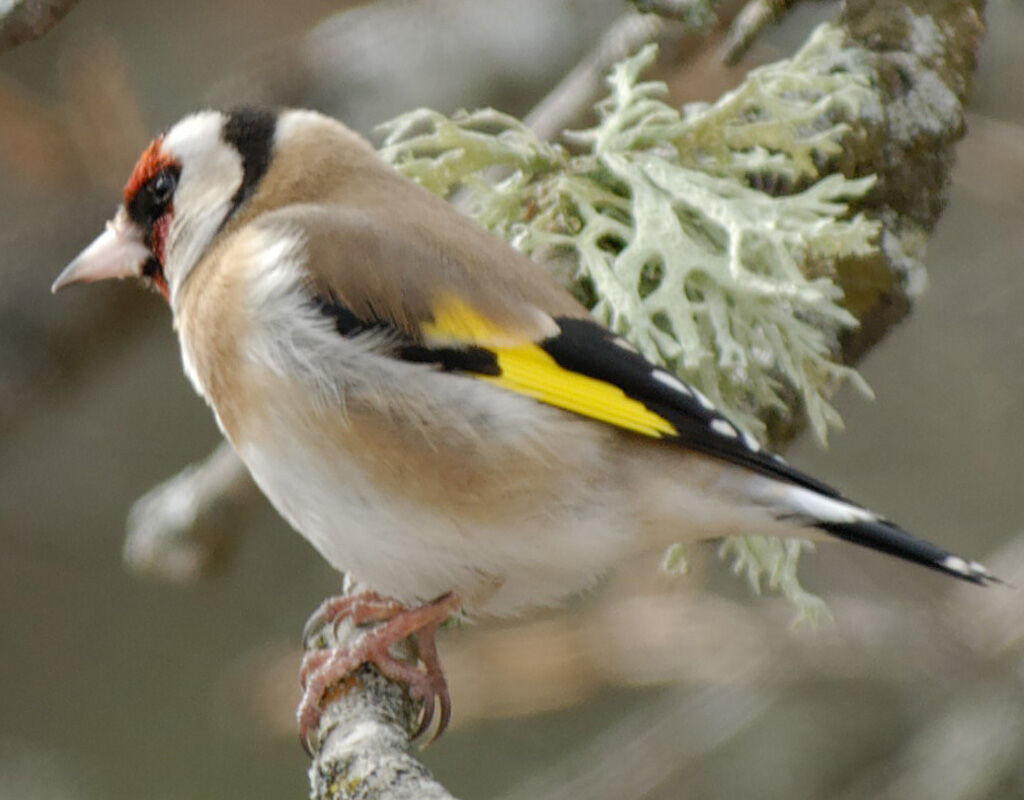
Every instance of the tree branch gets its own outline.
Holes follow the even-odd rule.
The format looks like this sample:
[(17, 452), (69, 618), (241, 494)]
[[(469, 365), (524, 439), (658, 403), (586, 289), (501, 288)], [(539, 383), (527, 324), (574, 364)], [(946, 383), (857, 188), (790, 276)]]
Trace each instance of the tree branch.
[(4, 10), (0, 18), (0, 53), (11, 49), (22, 43), (39, 38), (51, 29), (76, 4), (78, 0), (14, 0), (11, 4), (0, 3), (0, 10)]
[(206, 459), (190, 466), (147, 492), (131, 506), (126, 524), (127, 532), (123, 548), (123, 560), (129, 571), (157, 577), (176, 583), (192, 582), (223, 561), (228, 555), (238, 530), (257, 506), (260, 495), (248, 472), (227, 441), (220, 444)]
[[(640, 13), (626, 13), (609, 28), (598, 43), (533, 109), (523, 120), (541, 139), (553, 140), (590, 110), (603, 92), (606, 74), (611, 67), (649, 42), (656, 42), (664, 49), (671, 49), (674, 68), (681, 69), (690, 55), (697, 51), (712, 24), (723, 31), (742, 6), (738, 0), (632, 0)], [(715, 16), (707, 16), (701, 11), (715, 5)]]
[(780, 18), (800, 0), (750, 0), (733, 22), (722, 48), (724, 62), (729, 65), (734, 65), (740, 61), (758, 36), (768, 25), (782, 19)]
[[(849, 127), (835, 169), (848, 177), (876, 175), (876, 185), (867, 197), (852, 208), (879, 222), (882, 231), (880, 251), (864, 257), (843, 259), (836, 265), (837, 279), (845, 294), (844, 305), (861, 322), (859, 327), (842, 338), (843, 363), (854, 364), (904, 318), (926, 283), (924, 262), (928, 238), (944, 208), (950, 187), (955, 146), (964, 134), (964, 108), (971, 82), (978, 46), (983, 35), (982, 0), (846, 0), (839, 20), (855, 56), (871, 67), (874, 101), (838, 118)], [(787, 420), (770, 420), (769, 437), (774, 442), (790, 441), (805, 425), (799, 413)]]
[[(413, 701), (403, 687), (382, 677), (373, 667), (364, 666), (341, 686), (329, 692), (319, 726), (309, 773), (312, 799), (321, 800), (455, 800), (410, 753), (411, 745), (410, 734), (417, 726), (420, 704)], [(329, 647), (344, 647), (364, 632), (349, 625), (342, 625), (338, 639), (328, 625), (320, 644)]]
[(397, 685), (383, 678), (369, 667), (364, 667), (326, 708), (320, 725), (322, 744), (313, 757), (309, 772), (312, 797), (321, 800), (372, 800), (379, 798), (389, 800), (452, 800), (452, 796), (430, 776), (425, 767), (410, 754), (409, 726), (414, 723), (416, 706)]

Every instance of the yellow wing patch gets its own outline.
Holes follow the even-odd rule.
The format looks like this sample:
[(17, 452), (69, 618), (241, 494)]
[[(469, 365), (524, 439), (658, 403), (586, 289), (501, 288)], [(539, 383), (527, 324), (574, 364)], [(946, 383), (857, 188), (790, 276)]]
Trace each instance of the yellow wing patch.
[(560, 408), (622, 428), (656, 438), (677, 433), (674, 426), (639, 402), (630, 398), (617, 386), (564, 369), (547, 352), (533, 344), (495, 350), (501, 376), (479, 376), (479, 378)]
[[(668, 421), (651, 411), (642, 403), (629, 397), (618, 386), (563, 368), (523, 330), (506, 329), (480, 314), (459, 298), (448, 295), (435, 305), (432, 321), (421, 326), (424, 335), (433, 345), (482, 347), (496, 356), (501, 375), (473, 374), (476, 378), (574, 413), (655, 438), (677, 434), (675, 427)], [(544, 337), (558, 335), (557, 323), (538, 311), (538, 319), (547, 323), (542, 328)]]
[(469, 344), (487, 347), (510, 347), (542, 338), (557, 335), (559, 328), (550, 317), (539, 310), (524, 305), (518, 324), (502, 325), (486, 317), (455, 295), (447, 294), (434, 303), (432, 310), (432, 320), (421, 325), (421, 332), (430, 344), (463, 346)]

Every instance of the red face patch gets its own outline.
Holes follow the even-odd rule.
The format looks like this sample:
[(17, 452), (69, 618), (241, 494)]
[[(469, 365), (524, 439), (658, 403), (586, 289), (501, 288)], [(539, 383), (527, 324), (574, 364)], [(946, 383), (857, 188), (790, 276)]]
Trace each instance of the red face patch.
[(162, 150), (163, 135), (161, 135), (152, 141), (139, 158), (124, 189), (124, 201), (126, 206), (130, 204), (140, 189), (163, 169), (178, 166), (178, 162)]
[(165, 264), (166, 241), (169, 230), (173, 213), (173, 207), (169, 207), (168, 212), (164, 214), (154, 223), (151, 235), (151, 249), (155, 257), (161, 265)]

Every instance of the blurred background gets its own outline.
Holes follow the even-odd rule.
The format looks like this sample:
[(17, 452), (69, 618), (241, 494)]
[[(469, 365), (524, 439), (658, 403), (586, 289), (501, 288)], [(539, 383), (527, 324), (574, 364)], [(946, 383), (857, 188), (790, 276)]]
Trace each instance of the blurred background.
[[(417, 105), (450, 110), (490, 105), (522, 116), (577, 63), (624, 8), (620, 0), (399, 0), (354, 4), (308, 0), (277, 3), (179, 1), (170, 6), (109, 0), (83, 0), (45, 37), (0, 56), (0, 798), (296, 798), (309, 792), (293, 721), (301, 625), (320, 600), (338, 589), (338, 576), (260, 500), (221, 570), (200, 579), (178, 583), (135, 577), (121, 565), (126, 514), (139, 495), (211, 450), (219, 439), (212, 417), (182, 376), (175, 339), (163, 301), (126, 284), (49, 296), (54, 275), (101, 228), (140, 149), (153, 134), (196, 107), (250, 100), (318, 107), (363, 130)], [(569, 610), (502, 628), (491, 626), (445, 633), (439, 646), (453, 686), (455, 728), (422, 757), (452, 793), (464, 797), (1023, 798), (1024, 794), (1024, 601), (1018, 589), (977, 589), (849, 547), (823, 547), (802, 561), (803, 584), (829, 601), (836, 620), (815, 630), (791, 629), (792, 608), (732, 577), (710, 546), (693, 549), (691, 575), (671, 579), (649, 564), (629, 565)], [(1024, 584), (1024, 256), (1024, 3), (993, 0), (949, 204), (929, 248), (930, 287), (910, 316), (861, 365), (878, 398), (839, 397), (847, 428), (825, 451), (808, 439), (790, 449), (789, 459), (913, 529)], [(834, 5), (801, 7), (760, 41), (737, 72), (710, 66), (673, 79), (674, 100), (713, 99), (752, 64), (788, 55)]]

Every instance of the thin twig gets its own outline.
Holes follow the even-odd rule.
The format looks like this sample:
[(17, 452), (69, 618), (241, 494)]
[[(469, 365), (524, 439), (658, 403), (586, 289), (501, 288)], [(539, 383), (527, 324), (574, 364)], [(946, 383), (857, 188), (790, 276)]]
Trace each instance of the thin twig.
[(656, 14), (663, 17), (680, 21), (691, 27), (703, 27), (714, 21), (714, 12), (713, 8), (721, 0), (629, 0), (638, 12), (646, 14)]
[(670, 25), (662, 17), (652, 14), (628, 13), (619, 18), (608, 30), (594, 49), (525, 117), (524, 121), (541, 139), (555, 139), (579, 113), (590, 106), (600, 93), (605, 75), (610, 66), (626, 57), (642, 45), (655, 39), (666, 31)]
[(743, 57), (755, 40), (768, 25), (777, 21), (800, 0), (750, 0), (735, 19), (722, 46), (723, 60), (727, 66), (733, 66)]
[(135, 573), (152, 575), (177, 583), (193, 582), (222, 560), (250, 511), (257, 506), (258, 492), (245, 467), (227, 442), (222, 442), (206, 459), (189, 467), (148, 491), (133, 504), (128, 516), (123, 553), (124, 564)]

